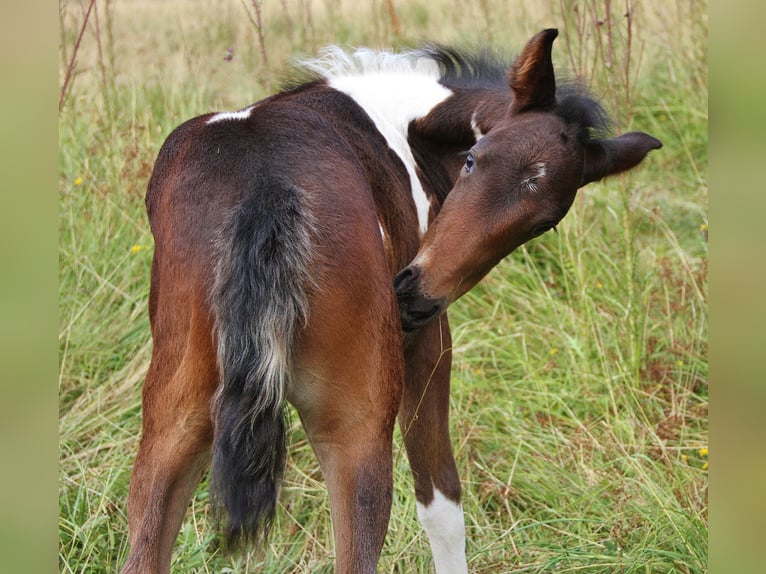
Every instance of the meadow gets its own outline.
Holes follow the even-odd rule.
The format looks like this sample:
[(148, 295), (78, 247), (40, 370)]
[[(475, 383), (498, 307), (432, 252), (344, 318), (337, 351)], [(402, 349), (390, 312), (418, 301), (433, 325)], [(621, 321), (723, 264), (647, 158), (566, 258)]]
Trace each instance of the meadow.
[[(454, 349), (451, 421), (454, 450), (463, 485), (469, 568), (472, 573), (701, 573), (707, 571), (708, 488), (707, 233), (707, 3), (694, 0), (644, 1), (400, 0), (166, 0), (94, 0), (60, 0), (59, 228), (59, 571), (69, 573), (114, 572), (128, 556), (126, 505), (130, 471), (140, 434), (141, 385), (152, 352), (146, 303), (153, 246), (142, 200), (154, 160), (165, 137), (182, 121), (205, 112), (241, 108), (277, 90), (299, 58), (315, 56), (325, 44), (403, 49), (427, 40), (469, 46), (489, 45), (511, 55), (541, 28), (555, 26), (561, 31), (553, 50), (557, 69), (584, 79), (612, 113), (617, 131), (644, 130), (665, 143), (638, 170), (583, 189), (557, 233), (548, 233), (514, 252), (450, 310)], [(192, 501), (174, 552), (173, 572), (332, 573), (333, 548), (327, 498), (317, 462), (294, 415), (287, 471), (272, 535), (266, 548), (231, 556), (220, 550), (204, 478)], [(397, 430), (394, 445), (394, 502), (380, 572), (431, 573), (428, 543), (418, 524), (407, 459)]]

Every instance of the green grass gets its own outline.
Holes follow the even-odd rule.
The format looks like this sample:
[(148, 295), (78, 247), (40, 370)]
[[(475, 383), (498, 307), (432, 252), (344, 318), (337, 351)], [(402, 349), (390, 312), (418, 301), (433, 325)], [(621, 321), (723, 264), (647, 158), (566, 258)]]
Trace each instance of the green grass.
[[(707, 135), (706, 4), (682, 1), (638, 5), (632, 21), (632, 46), (627, 48), (626, 21), (614, 7), (612, 56), (604, 50), (606, 29), (587, 20), (579, 36), (568, 3), (452, 2), (394, 2), (401, 25), (398, 35), (382, 3), (335, 1), (315, 3), (264, 2), (265, 66), (255, 30), (240, 1), (99, 2), (82, 41), (72, 82), (60, 116), (60, 400), (59, 567), (61, 572), (113, 572), (126, 558), (126, 504), (130, 470), (140, 430), (140, 390), (152, 348), (146, 311), (152, 246), (142, 198), (158, 148), (175, 125), (201, 112), (239, 108), (268, 94), (267, 85), (277, 86), (293, 59), (331, 42), (378, 47), (413, 45), (423, 39), (474, 44), (487, 39), (500, 48), (519, 49), (528, 36), (547, 25), (563, 28), (554, 50), (557, 66), (572, 70), (572, 55), (587, 54), (580, 69), (616, 116), (622, 129), (642, 129), (666, 144), (633, 173), (585, 188), (560, 227), (515, 252), (451, 309), (454, 344), (452, 439), (463, 484), (470, 572), (702, 573), (707, 571), (707, 454), (708, 437), (707, 288)], [(273, 533), (266, 551), (230, 556), (219, 551), (204, 480), (194, 497), (177, 542), (173, 570), (181, 572), (331, 572), (333, 551), (328, 501), (317, 463), (294, 415), (289, 464)], [(409, 466), (397, 431), (395, 439), (395, 491), (392, 518), (379, 570), (394, 573), (431, 572), (428, 544), (417, 523)], [(87, 5), (62, 3), (61, 83)], [(579, 7), (603, 16), (607, 2), (590, 0)], [(630, 61), (630, 82), (621, 81), (619, 62)], [(234, 47), (234, 60), (222, 60), (228, 47)]]

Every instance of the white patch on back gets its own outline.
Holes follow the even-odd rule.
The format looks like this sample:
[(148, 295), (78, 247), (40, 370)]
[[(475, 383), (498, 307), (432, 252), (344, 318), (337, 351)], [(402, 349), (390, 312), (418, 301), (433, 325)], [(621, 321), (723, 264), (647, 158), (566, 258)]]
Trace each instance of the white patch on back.
[(435, 486), (433, 490), (434, 498), (428, 506), (416, 503), (418, 517), (429, 538), (436, 574), (467, 574), (467, 564), (465, 554), (465, 530), (462, 506), (446, 498)]
[(222, 121), (235, 120), (244, 120), (250, 117), (252, 110), (256, 106), (252, 105), (246, 108), (232, 112), (224, 112), (218, 113), (209, 118), (206, 123), (210, 124)]
[(328, 48), (325, 58), (304, 63), (304, 66), (319, 72), (327, 79), (329, 86), (350, 96), (365, 110), (387, 142), (403, 163), (408, 173), (418, 218), (420, 233), (424, 234), (427, 228), (430, 203), (416, 172), (416, 163), (407, 139), (408, 125), (413, 120), (424, 116), (453, 93), (438, 82), (440, 75), (438, 64), (428, 57), (419, 57), (414, 53), (396, 54), (359, 50), (350, 55), (337, 48)]

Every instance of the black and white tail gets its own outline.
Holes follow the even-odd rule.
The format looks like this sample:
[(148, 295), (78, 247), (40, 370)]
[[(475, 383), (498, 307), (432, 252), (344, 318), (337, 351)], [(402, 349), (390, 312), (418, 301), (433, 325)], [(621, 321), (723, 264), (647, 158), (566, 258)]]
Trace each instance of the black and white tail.
[(218, 360), (222, 381), (214, 403), (214, 433), (211, 493), (214, 504), (224, 511), (226, 541), (229, 546), (256, 540), (267, 533), (274, 515), (280, 480), (285, 466), (286, 448), (285, 390), (291, 374), (293, 345), (296, 330), (308, 317), (306, 286), (310, 283), (311, 224), (303, 206), (302, 191), (289, 183), (274, 181), (262, 182), (238, 204), (222, 232), (214, 295), (218, 344)]

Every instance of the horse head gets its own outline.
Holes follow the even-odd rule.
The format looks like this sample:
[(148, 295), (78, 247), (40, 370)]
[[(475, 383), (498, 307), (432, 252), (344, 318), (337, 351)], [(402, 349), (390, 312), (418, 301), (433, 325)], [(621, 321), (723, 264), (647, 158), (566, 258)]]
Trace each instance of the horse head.
[(423, 238), (418, 253), (410, 264), (395, 276), (394, 285), (398, 299), (403, 328), (408, 331), (421, 327), (440, 314), (454, 301), (467, 292), (501, 260), (519, 246), (556, 226), (567, 213), (579, 188), (610, 175), (629, 170), (641, 162), (650, 150), (662, 147), (660, 140), (641, 132), (632, 132), (611, 138), (598, 138), (587, 115), (599, 114), (601, 109), (596, 102), (582, 95), (574, 94), (558, 100), (551, 53), (557, 30), (548, 28), (531, 39), (508, 72), (510, 100), (506, 113), (479, 137), (468, 153), (455, 183)]

